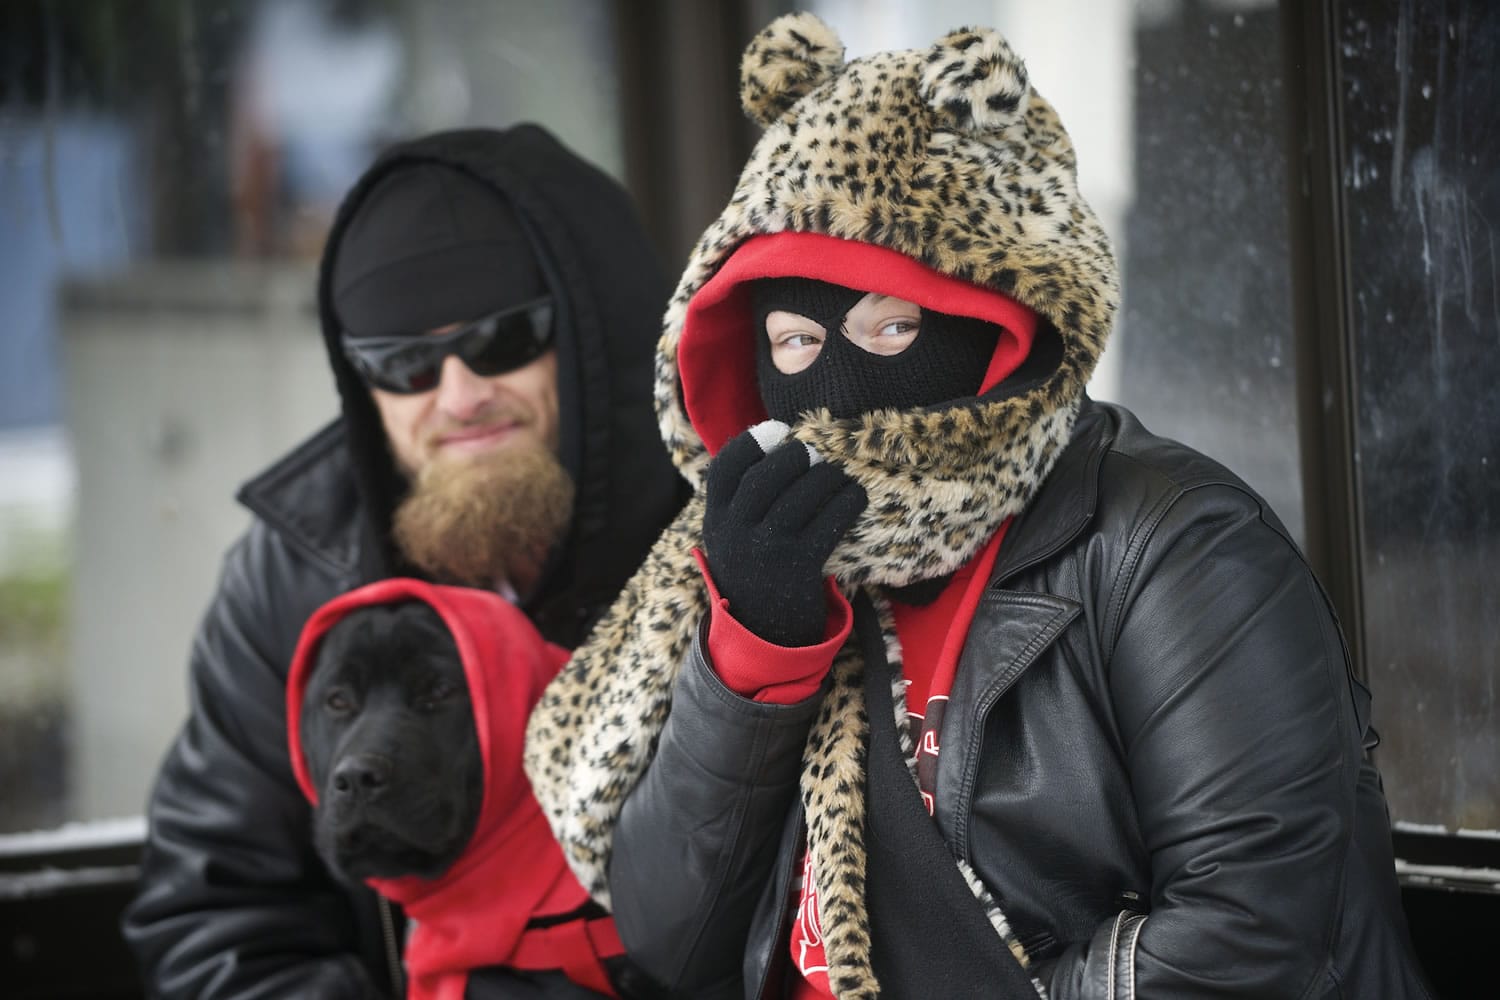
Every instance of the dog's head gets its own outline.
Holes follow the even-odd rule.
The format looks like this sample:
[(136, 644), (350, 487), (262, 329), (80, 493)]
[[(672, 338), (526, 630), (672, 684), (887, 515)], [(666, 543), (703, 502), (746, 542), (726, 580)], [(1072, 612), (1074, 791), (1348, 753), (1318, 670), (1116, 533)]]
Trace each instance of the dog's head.
[(464, 852), (480, 814), (486, 778), (465, 671), (455, 640), (436, 611), (421, 600), (376, 604), (353, 609), (323, 634), (303, 693), (298, 731), (307, 777), (317, 796), (314, 811), (315, 846), (329, 868), (348, 880), (410, 876), (437, 878)]

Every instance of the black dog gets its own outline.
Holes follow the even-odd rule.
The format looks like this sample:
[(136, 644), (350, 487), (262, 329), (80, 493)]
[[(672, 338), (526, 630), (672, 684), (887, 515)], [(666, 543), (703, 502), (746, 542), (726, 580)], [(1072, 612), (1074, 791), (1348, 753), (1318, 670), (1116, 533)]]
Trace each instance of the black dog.
[(314, 811), (314, 841), (319, 854), (333, 871), (350, 880), (407, 876), (437, 878), (459, 857), (473, 832), (482, 803), (484, 771), (465, 671), (452, 635), (434, 609), (421, 601), (359, 607), (337, 622), (323, 637), (304, 697), (300, 733), (305, 762), (320, 799)]
[(609, 915), (593, 902), (568, 867), (521, 767), (526, 717), (568, 655), (544, 640), (524, 613), (494, 593), (400, 578), (382, 581), (338, 597), (313, 614), (304, 629), (288, 678), (289, 751), (299, 785), (312, 804), (314, 846), (329, 868), (344, 879), (363, 881), (402, 907), (413, 922), (404, 957), (413, 1000), (450, 996), (568, 1000), (644, 991), (646, 985), (626, 958)]

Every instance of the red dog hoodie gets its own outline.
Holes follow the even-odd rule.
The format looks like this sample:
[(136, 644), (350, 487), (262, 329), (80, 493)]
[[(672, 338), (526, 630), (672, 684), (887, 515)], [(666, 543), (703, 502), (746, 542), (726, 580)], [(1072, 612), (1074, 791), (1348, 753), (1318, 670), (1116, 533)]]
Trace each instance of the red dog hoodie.
[(590, 899), (567, 866), (521, 766), (526, 717), (570, 654), (545, 641), (521, 611), (494, 593), (400, 578), (377, 582), (337, 597), (315, 612), (304, 627), (295, 652), (287, 690), (287, 717), (291, 763), (300, 788), (315, 806), (318, 800), (302, 751), (299, 734), (303, 695), (316, 662), (320, 640), (337, 622), (356, 608), (418, 599), (434, 608), (455, 639), (468, 681), (484, 769), (484, 796), (476, 829), (460, 858), (437, 880), (410, 877), (366, 880), (378, 893), (402, 906), (414, 925), (404, 950), (411, 1000), (461, 1000), (470, 970), (497, 965), (526, 970), (562, 970), (570, 980), (609, 996), (615, 995), (601, 960), (624, 953), (611, 918), (579, 918), (537, 927), (532, 920), (574, 913)]

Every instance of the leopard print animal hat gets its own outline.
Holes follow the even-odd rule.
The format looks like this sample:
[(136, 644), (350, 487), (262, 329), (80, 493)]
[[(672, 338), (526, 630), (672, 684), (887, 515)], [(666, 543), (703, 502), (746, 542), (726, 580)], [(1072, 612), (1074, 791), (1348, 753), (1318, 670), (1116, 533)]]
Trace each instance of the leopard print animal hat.
[[(882, 52), (844, 63), (842, 43), (815, 15), (800, 13), (780, 17), (753, 39), (742, 58), (740, 97), (747, 115), (767, 127), (749, 158), (727, 207), (696, 243), (669, 306), (657, 357), (656, 404), (663, 434), (678, 466), (695, 485), (718, 441), (706, 446), (683, 401), (677, 355), (685, 331), (709, 304), (695, 298), (747, 244), (768, 233), (819, 234), (887, 249), (957, 282), (1009, 295), (1041, 316), (1043, 324), (1040, 364), (1051, 368), (1023, 394), (1007, 392), (977, 417), (980, 424), (1013, 441), (1021, 425), (1065, 413), (1045, 451), (1064, 444), (1079, 400), (1112, 325), (1119, 298), (1117, 268), (1105, 233), (1077, 188), (1074, 150), (1053, 109), (1030, 85), (1025, 67), (1002, 36), (988, 28), (958, 28), (924, 50)], [(906, 449), (945, 435), (926, 433), (934, 415), (899, 421), (867, 457), (913, 463)], [(857, 421), (815, 422), (797, 435), (821, 449), (856, 430)], [(814, 277), (805, 265), (816, 250), (779, 263), (782, 273)], [(976, 312), (947, 300), (929, 304), (939, 311)]]

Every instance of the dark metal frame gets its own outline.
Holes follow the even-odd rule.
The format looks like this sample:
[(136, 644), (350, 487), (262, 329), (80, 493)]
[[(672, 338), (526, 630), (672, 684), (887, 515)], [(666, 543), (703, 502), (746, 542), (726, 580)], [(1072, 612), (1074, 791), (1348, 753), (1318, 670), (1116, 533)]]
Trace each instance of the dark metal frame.
[(1338, 14), (1334, 0), (1281, 3), (1288, 133), (1290, 256), (1295, 330), (1299, 438), (1308, 558), (1336, 607), (1357, 675), (1364, 677), (1359, 472), (1355, 456), (1355, 372), (1351, 355), (1351, 307), (1347, 263), (1347, 215), (1342, 182), (1344, 164), (1336, 42)]
[[(1283, 34), (1289, 175), (1290, 246), (1298, 391), (1298, 421), (1308, 557), (1336, 607), (1357, 675), (1365, 677), (1361, 481), (1356, 435), (1358, 390), (1349, 263), (1348, 208), (1345, 197), (1344, 94), (1339, 55), (1341, 20), (1338, 0), (1283, 1), (1279, 6)], [(1488, 946), (1479, 930), (1500, 920), (1500, 884), (1492, 875), (1500, 866), (1500, 840), (1398, 829), (1392, 833), (1406, 913), (1418, 954), (1440, 996), (1468, 996)]]

